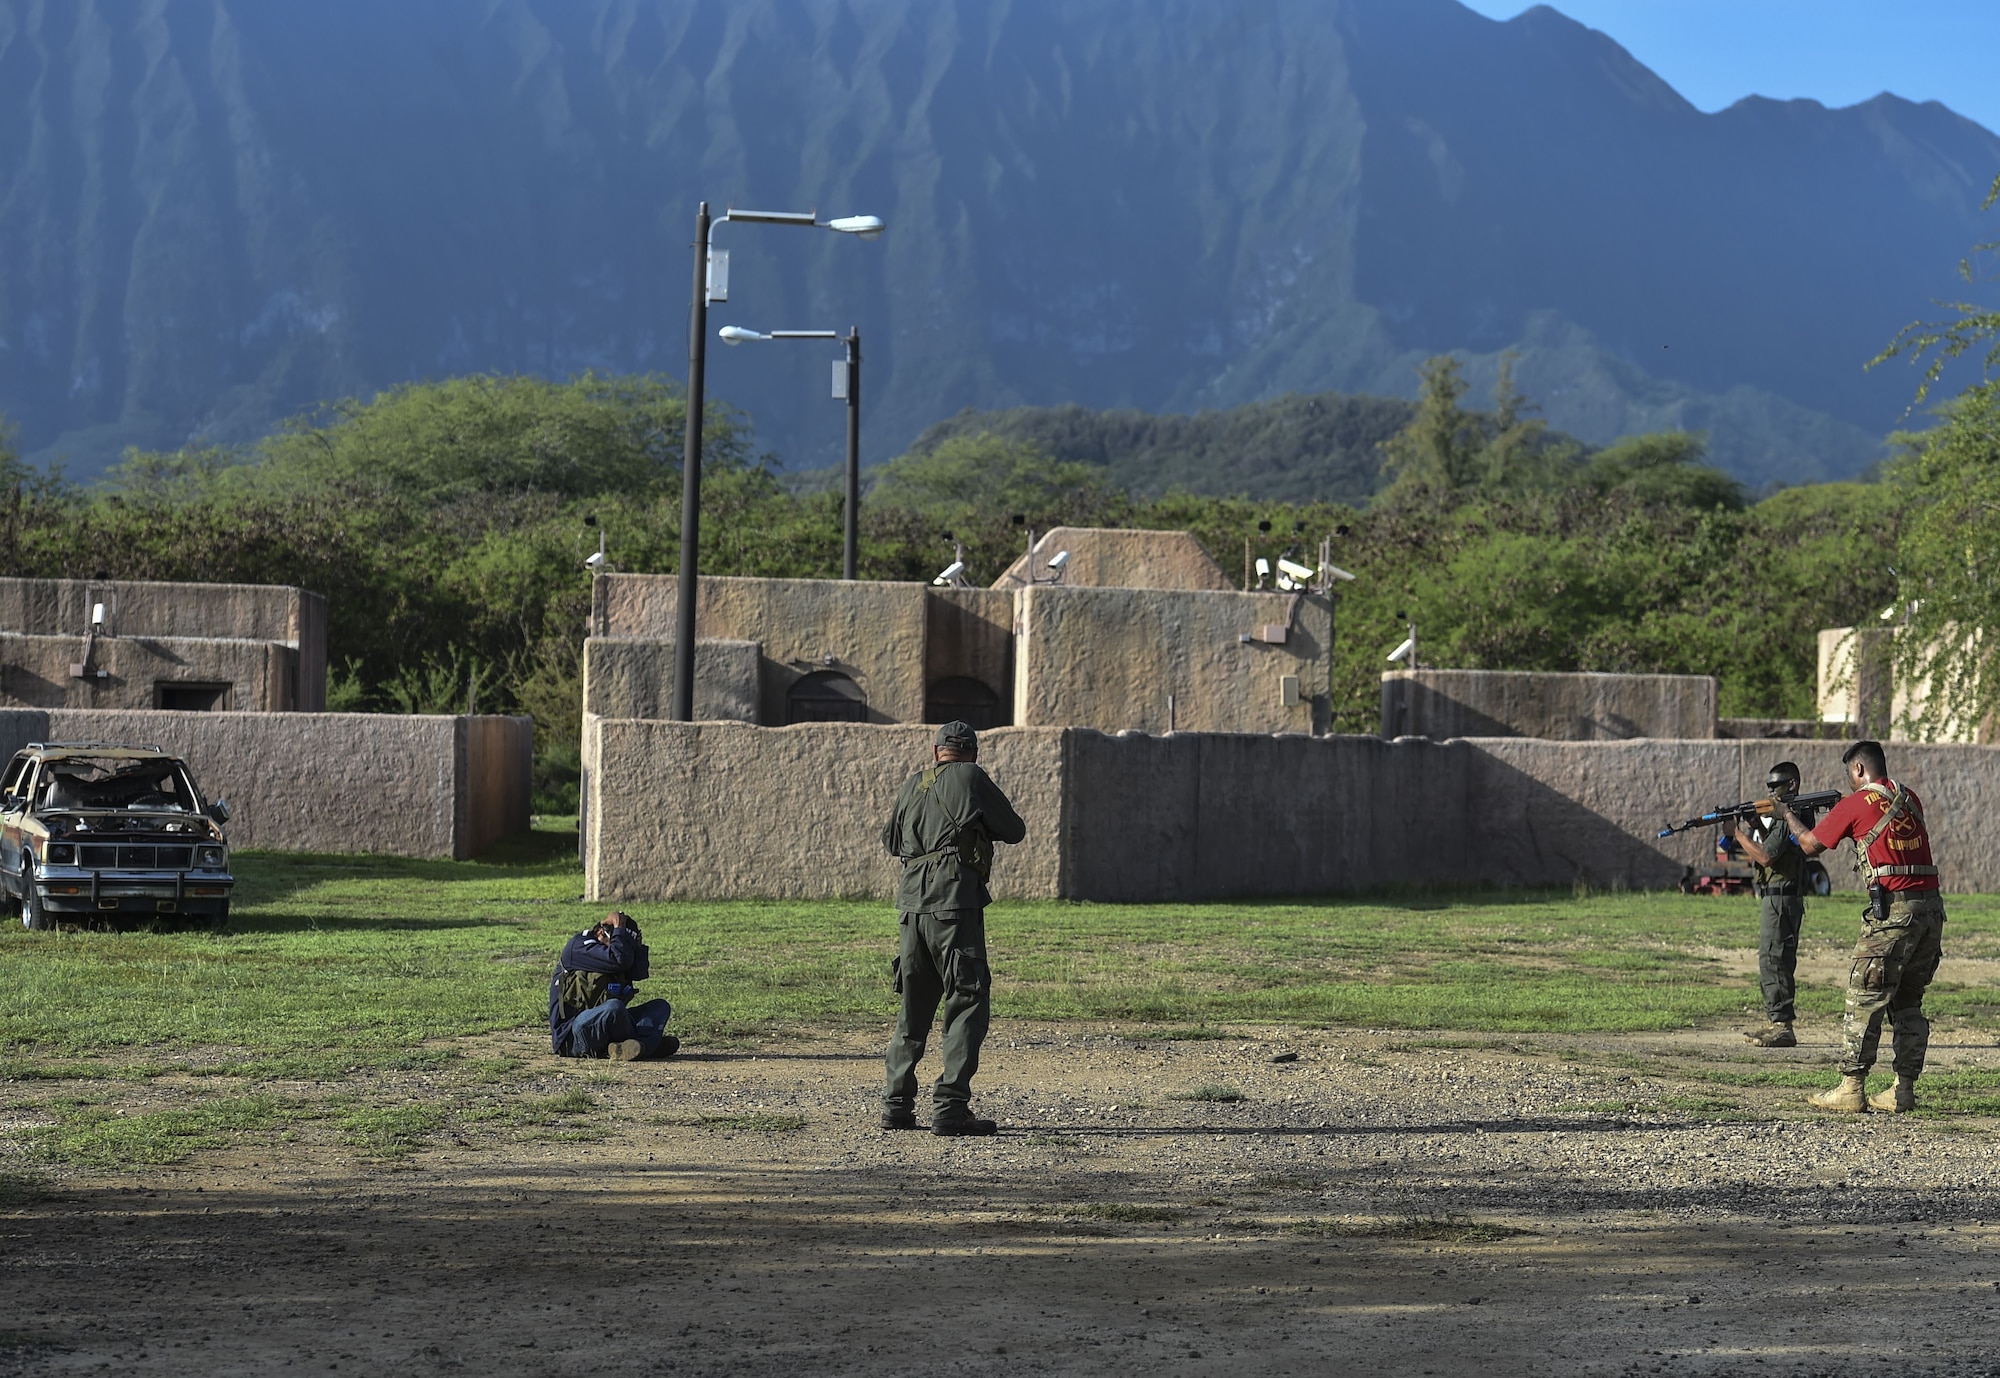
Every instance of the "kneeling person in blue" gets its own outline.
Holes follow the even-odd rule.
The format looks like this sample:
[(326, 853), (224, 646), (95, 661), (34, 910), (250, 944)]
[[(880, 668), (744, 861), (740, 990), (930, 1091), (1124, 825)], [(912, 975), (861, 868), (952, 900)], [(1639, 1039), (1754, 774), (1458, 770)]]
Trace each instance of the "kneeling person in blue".
[(612, 912), (597, 927), (575, 935), (565, 945), (551, 983), (549, 1014), (553, 1051), (560, 1056), (622, 1060), (672, 1056), (679, 1048), (679, 1040), (663, 1031), (672, 1010), (663, 998), (636, 1004), (636, 983), (649, 978), (648, 951), (638, 926), (623, 912)]

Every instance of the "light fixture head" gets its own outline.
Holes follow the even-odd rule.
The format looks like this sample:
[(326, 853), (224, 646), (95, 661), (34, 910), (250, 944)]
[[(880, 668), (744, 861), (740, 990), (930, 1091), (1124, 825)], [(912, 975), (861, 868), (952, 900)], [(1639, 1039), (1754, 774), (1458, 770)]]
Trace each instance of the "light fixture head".
[(880, 217), (869, 215), (859, 215), (838, 218), (824, 223), (825, 227), (836, 232), (855, 235), (865, 240), (872, 240), (879, 237), (886, 229), (886, 224)]
[(738, 326), (724, 326), (718, 332), (719, 336), (725, 343), (733, 346), (748, 341), (759, 341), (771, 339), (769, 335)]

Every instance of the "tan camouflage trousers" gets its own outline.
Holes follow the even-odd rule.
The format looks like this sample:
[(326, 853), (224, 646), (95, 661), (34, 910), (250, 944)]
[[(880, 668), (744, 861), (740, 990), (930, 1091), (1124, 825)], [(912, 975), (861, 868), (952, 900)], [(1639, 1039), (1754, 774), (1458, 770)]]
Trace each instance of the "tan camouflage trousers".
[(1864, 1076), (1875, 1065), (1885, 1015), (1893, 1030), (1893, 1067), (1898, 1076), (1914, 1078), (1923, 1071), (1931, 1026), (1922, 1009), (1922, 998), (1941, 960), (1941, 935), (1946, 915), (1937, 891), (1894, 892), (1887, 922), (1877, 922), (1868, 910), (1849, 976), (1843, 1024), (1843, 1075)]

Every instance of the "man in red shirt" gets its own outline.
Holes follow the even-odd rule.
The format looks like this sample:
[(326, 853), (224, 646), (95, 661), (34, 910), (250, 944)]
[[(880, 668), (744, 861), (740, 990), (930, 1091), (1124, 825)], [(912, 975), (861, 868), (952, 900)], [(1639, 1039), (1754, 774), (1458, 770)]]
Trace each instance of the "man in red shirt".
[[(1924, 1065), (1930, 1028), (1920, 1002), (1939, 965), (1945, 915), (1920, 798), (1888, 777), (1885, 753), (1878, 742), (1860, 740), (1842, 755), (1855, 788), (1811, 831), (1786, 810), (1802, 851), (1810, 857), (1852, 839), (1871, 898), (1849, 977), (1843, 1025), (1842, 1081), (1837, 1088), (1811, 1096), (1813, 1105), (1836, 1111), (1863, 1112), (1871, 1108), (1899, 1114), (1914, 1108), (1914, 1084)], [(1893, 1028), (1895, 1084), (1872, 1098), (1865, 1096), (1866, 1076), (1875, 1063), (1885, 1013)]]

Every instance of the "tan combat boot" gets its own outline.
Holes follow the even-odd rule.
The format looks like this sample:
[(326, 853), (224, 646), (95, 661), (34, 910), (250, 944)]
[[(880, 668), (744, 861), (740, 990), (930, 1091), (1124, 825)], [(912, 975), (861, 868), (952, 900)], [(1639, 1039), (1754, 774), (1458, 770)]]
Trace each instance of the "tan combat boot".
[(1865, 1092), (1865, 1079), (1860, 1076), (1844, 1076), (1837, 1087), (1809, 1096), (1809, 1103), (1818, 1108), (1845, 1113), (1867, 1113), (1869, 1105)]
[(1868, 1103), (1875, 1110), (1893, 1114), (1907, 1113), (1915, 1108), (1914, 1087), (1914, 1078), (1904, 1077), (1899, 1075), (1893, 1084), (1869, 1099)]
[(1744, 1030), (1743, 1035), (1753, 1046), (1768, 1048), (1790, 1048), (1798, 1046), (1793, 1024), (1787, 1023), (1771, 1023), (1758, 1028)]

